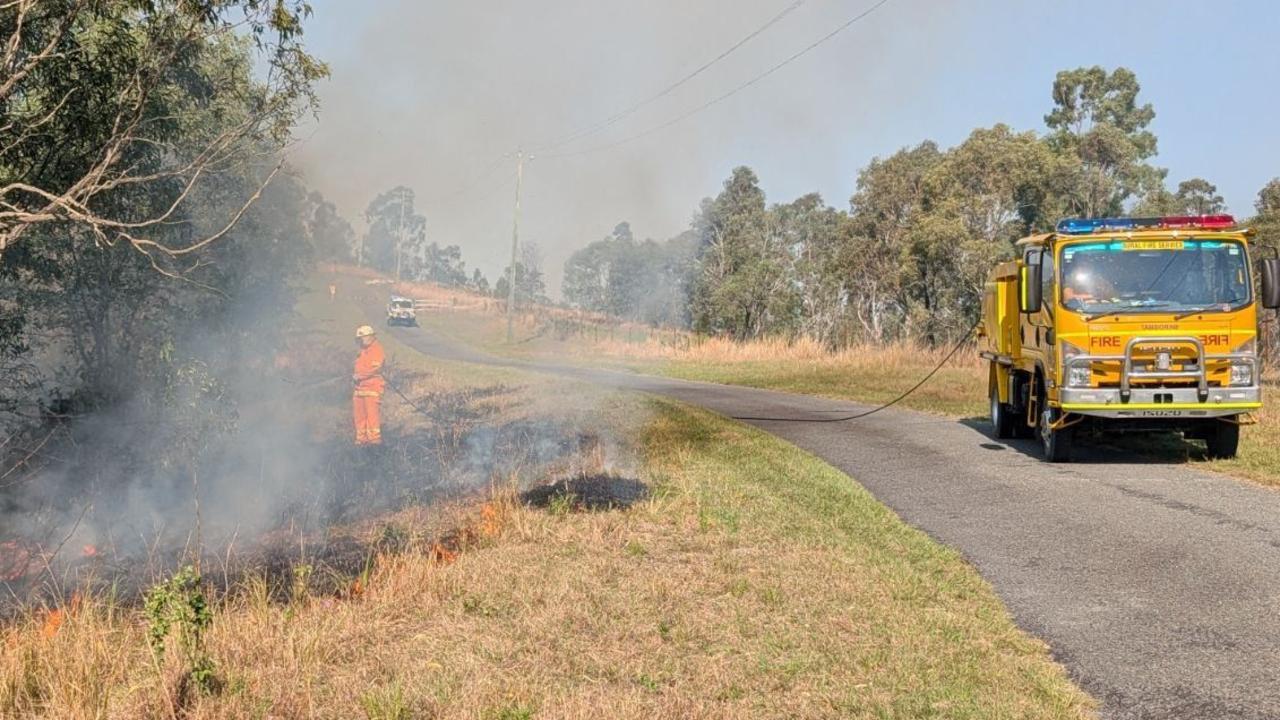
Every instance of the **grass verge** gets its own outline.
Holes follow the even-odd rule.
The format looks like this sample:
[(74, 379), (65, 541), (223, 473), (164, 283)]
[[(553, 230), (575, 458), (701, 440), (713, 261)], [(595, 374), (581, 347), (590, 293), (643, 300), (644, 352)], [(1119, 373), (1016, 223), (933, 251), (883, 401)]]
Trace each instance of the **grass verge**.
[(143, 614), (102, 599), (81, 601), (50, 630), (49, 616), (37, 613), (0, 632), (0, 716), (29, 717), (348, 718), (694, 718), (817, 717), (888, 718), (1075, 718), (1088, 716), (1093, 702), (1070, 683), (1042, 644), (1017, 630), (987, 584), (956, 554), (910, 528), (842, 474), (798, 449), (761, 432), (669, 402), (618, 398), (608, 411), (611, 418), (650, 417), (637, 443), (651, 496), (628, 510), (582, 512), (570, 498), (535, 509), (507, 499), (449, 511), (471, 540), (456, 556), (424, 540), (374, 557), (358, 591), (347, 597), (314, 597), (300, 591), (290, 603), (273, 602), (254, 586), (216, 605), (201, 648), (217, 674), (216, 692), (195, 694), (183, 680), (176, 653), (153, 657)]

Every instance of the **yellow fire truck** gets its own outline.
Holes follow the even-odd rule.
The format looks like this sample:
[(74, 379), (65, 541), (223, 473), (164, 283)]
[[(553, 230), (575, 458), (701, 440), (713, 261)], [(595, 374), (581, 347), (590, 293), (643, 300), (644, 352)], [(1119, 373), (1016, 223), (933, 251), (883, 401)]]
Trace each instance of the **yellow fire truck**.
[(1280, 308), (1280, 259), (1261, 259), (1257, 294), (1250, 264), (1252, 231), (1240, 228), (1229, 215), (1185, 217), (1076, 219), (1060, 221), (1055, 232), (1027, 237), (1018, 242), (1019, 258), (996, 266), (986, 282), (979, 333), (980, 354), (989, 361), (990, 418), (997, 437), (1038, 437), (1048, 461), (1069, 462), (1073, 440), (1086, 431), (1115, 432), (1179, 431), (1186, 437), (1205, 440), (1210, 457), (1233, 457), (1237, 451), (1240, 427), (1261, 404), (1257, 308)]

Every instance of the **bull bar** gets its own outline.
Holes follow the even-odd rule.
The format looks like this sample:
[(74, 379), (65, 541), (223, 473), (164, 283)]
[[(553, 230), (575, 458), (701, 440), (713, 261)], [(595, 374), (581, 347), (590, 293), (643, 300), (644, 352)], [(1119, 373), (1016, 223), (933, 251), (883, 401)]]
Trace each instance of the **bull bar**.
[[(1126, 417), (1140, 411), (1147, 413), (1165, 411), (1174, 414), (1201, 417), (1216, 417), (1235, 414), (1259, 407), (1261, 402), (1259, 363), (1257, 355), (1252, 353), (1231, 353), (1206, 355), (1203, 344), (1198, 338), (1190, 336), (1138, 336), (1127, 341), (1123, 355), (1077, 355), (1065, 360), (1066, 378), (1070, 377), (1070, 368), (1081, 366), (1091, 368), (1094, 362), (1119, 362), (1121, 367), (1119, 388), (1072, 387), (1064, 383), (1060, 388), (1061, 405), (1064, 411), (1114, 417)], [(1186, 345), (1195, 348), (1195, 366), (1193, 370), (1151, 369), (1135, 367), (1133, 357), (1135, 349), (1151, 344)], [(1233, 364), (1242, 363), (1250, 365), (1252, 381), (1250, 386), (1209, 387), (1207, 363), (1211, 360), (1225, 360)], [(1132, 380), (1195, 379), (1195, 387), (1133, 387)]]

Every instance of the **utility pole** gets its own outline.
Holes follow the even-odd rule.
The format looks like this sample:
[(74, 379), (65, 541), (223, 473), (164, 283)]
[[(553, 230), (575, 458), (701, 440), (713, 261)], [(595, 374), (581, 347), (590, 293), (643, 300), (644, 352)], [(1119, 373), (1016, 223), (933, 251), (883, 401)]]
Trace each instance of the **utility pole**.
[(515, 289), (516, 281), (516, 265), (518, 254), (519, 220), (523, 169), (525, 158), (523, 152), (518, 150), (517, 155), (516, 184), (513, 220), (513, 229), (511, 261), (508, 272), (507, 331), (506, 335), (508, 344), (513, 341), (513, 323), (516, 295)]

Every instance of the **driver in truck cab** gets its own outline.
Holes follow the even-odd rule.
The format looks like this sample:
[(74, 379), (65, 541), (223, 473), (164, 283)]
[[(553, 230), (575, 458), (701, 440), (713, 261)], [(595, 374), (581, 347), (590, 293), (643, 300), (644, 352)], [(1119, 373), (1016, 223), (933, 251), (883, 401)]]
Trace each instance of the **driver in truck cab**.
[(1117, 289), (1090, 259), (1084, 259), (1068, 272), (1062, 290), (1063, 303), (1069, 308), (1079, 310), (1087, 303), (1103, 302), (1116, 298)]

